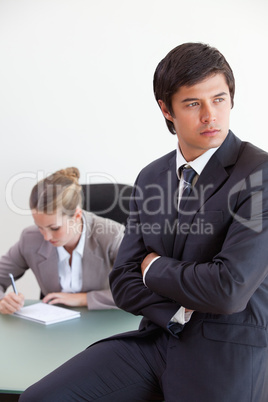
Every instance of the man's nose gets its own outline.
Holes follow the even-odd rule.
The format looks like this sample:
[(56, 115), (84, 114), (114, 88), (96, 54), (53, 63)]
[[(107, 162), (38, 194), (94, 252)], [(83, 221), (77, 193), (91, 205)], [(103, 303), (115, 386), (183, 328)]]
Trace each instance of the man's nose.
[(211, 123), (212, 122), (216, 120), (216, 119), (213, 107), (209, 105), (204, 105), (201, 110), (201, 122), (205, 124)]

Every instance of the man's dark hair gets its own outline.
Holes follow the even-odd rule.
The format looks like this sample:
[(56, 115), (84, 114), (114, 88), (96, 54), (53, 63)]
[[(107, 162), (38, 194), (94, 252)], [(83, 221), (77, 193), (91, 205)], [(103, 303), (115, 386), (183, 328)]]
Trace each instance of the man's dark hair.
[[(235, 82), (234, 76), (231, 68), (223, 55), (215, 48), (203, 43), (185, 43), (178, 46), (169, 52), (163, 60), (161, 60), (156, 69), (154, 76), (153, 85), (156, 101), (161, 100), (164, 102), (170, 114), (173, 115), (172, 102), (173, 95), (178, 91), (181, 86), (191, 86), (196, 84), (211, 75), (219, 73), (224, 75), (230, 92), (232, 108), (234, 104)], [(166, 119), (166, 123), (170, 132), (176, 134), (174, 126), (172, 122)]]

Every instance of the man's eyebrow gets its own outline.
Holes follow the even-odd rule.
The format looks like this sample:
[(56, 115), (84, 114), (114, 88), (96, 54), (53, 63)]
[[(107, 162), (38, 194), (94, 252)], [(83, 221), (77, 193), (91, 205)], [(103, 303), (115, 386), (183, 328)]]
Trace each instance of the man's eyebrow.
[[(183, 103), (198, 101), (201, 99), (199, 98), (186, 98), (181, 101)], [(217, 94), (213, 96), (211, 97), (214, 98), (215, 98), (223, 96), (227, 96), (228, 94), (226, 92), (222, 92)]]
[(201, 100), (198, 98), (186, 98), (184, 99), (180, 102), (184, 103), (196, 101)]
[(221, 93), (214, 95), (214, 99), (215, 98), (223, 96), (228, 96), (228, 93), (224, 92), (221, 92)]

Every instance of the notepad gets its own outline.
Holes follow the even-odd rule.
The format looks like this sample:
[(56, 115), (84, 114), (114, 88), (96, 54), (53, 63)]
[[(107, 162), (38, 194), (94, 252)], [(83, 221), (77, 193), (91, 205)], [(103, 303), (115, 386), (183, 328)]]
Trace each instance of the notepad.
[(75, 311), (70, 309), (59, 307), (54, 305), (50, 305), (45, 303), (39, 302), (40, 303), (33, 304), (22, 308), (13, 314), (16, 316), (29, 320), (43, 324), (48, 325), (68, 320), (74, 319), (80, 317), (80, 312)]

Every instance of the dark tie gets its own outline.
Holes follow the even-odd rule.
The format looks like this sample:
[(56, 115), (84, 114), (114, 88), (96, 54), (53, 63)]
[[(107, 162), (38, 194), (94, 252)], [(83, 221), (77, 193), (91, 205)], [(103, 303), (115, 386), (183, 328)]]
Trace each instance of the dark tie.
[(196, 175), (196, 171), (191, 167), (190, 166), (186, 167), (185, 165), (181, 167), (181, 172), (183, 176), (184, 182), (181, 198), (187, 198), (189, 195), (192, 187), (192, 183), (193, 179)]
[[(193, 168), (189, 166), (184, 165), (180, 167), (180, 174), (183, 175), (183, 180), (184, 180), (182, 192), (181, 197), (180, 206), (182, 201), (186, 199), (189, 195), (192, 187), (192, 182), (197, 173), (196, 172)], [(176, 322), (172, 322), (170, 321), (167, 326), (168, 330), (174, 335), (179, 338), (179, 333), (183, 330), (184, 326), (185, 325)]]
[(179, 168), (180, 172), (180, 176), (183, 177), (183, 187), (180, 198), (178, 207), (178, 211), (181, 212), (186, 209), (185, 208), (187, 203), (187, 199), (191, 191), (192, 187), (192, 182), (194, 178), (197, 174), (195, 170), (191, 167), (188, 164), (187, 168), (186, 165), (183, 165)]

